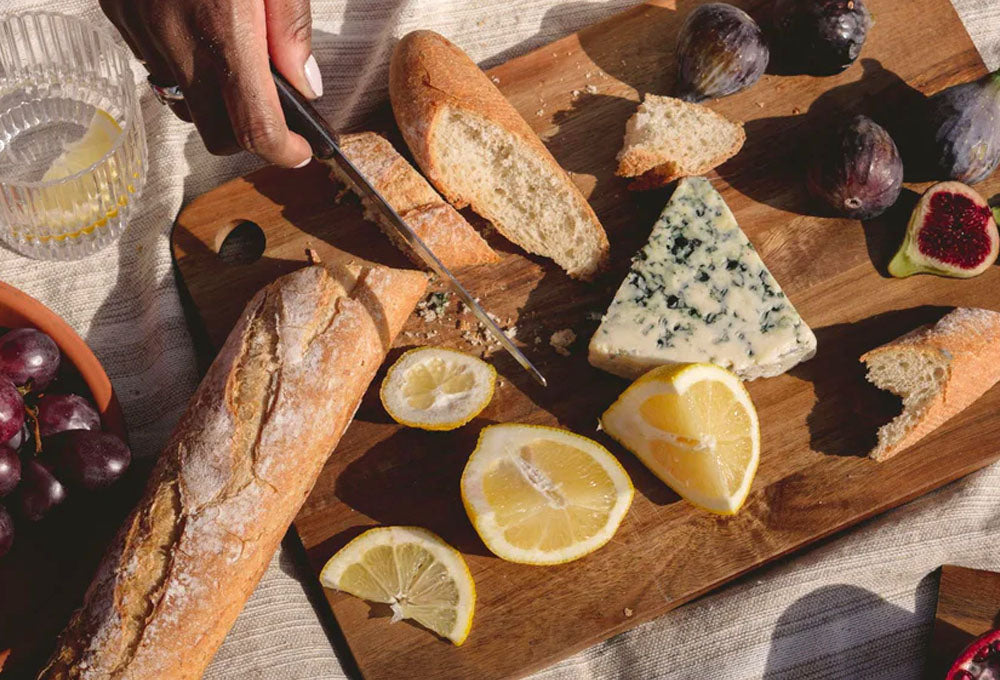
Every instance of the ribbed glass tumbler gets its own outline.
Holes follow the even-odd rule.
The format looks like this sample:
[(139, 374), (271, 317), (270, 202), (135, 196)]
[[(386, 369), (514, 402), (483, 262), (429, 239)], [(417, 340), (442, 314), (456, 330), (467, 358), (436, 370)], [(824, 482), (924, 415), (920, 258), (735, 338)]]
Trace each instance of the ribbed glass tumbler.
[(16, 251), (41, 259), (69, 260), (84, 257), (114, 242), (124, 229), (145, 182), (147, 163), (146, 139), (134, 79), (126, 53), (105, 32), (71, 16), (45, 12), (0, 15), (0, 237)]

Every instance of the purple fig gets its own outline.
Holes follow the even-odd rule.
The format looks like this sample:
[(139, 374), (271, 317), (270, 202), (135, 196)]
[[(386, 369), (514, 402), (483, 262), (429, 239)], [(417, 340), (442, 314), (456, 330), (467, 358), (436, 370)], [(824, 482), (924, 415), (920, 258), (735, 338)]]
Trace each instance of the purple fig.
[(862, 0), (776, 0), (772, 7), (771, 31), (773, 43), (784, 65), (793, 65), (805, 72), (817, 75), (831, 75), (841, 72), (857, 60), (873, 22), (872, 16)]
[(892, 276), (901, 278), (920, 273), (927, 273), (950, 277), (969, 278), (984, 273), (997, 259), (1000, 246), (997, 224), (987, 203), (976, 191), (960, 182), (941, 182), (929, 188), (921, 198), (912, 215), (901, 247), (889, 265), (889, 271)]
[(826, 203), (840, 215), (863, 220), (878, 217), (896, 202), (901, 191), (903, 178), (903, 165), (898, 149), (888, 132), (868, 117), (859, 115), (840, 128), (825, 147), (813, 159), (807, 171), (808, 186), (812, 194)]
[(1000, 70), (975, 81), (947, 88), (930, 98), (927, 104), (928, 133), (931, 139), (931, 162), (940, 178), (956, 180), (968, 184), (975, 184), (988, 178), (1000, 164)]
[(677, 81), (677, 96), (687, 101), (696, 102), (732, 94), (753, 85), (765, 71), (769, 61), (770, 53), (760, 27), (746, 12), (726, 3), (707, 3), (690, 12), (680, 31), (677, 49), (678, 74)]

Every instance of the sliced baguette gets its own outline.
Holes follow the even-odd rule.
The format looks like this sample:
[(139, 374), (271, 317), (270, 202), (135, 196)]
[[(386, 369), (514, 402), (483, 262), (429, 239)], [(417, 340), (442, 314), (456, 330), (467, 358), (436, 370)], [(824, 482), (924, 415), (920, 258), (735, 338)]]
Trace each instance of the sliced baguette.
[(876, 461), (887, 460), (915, 443), (974, 402), (1000, 380), (1000, 313), (984, 309), (958, 308), (941, 319), (937, 324), (920, 328), (863, 355), (860, 360), (868, 366), (867, 379), (879, 388), (892, 392), (903, 399), (903, 412), (879, 430), (877, 446), (869, 455)]
[(603, 266), (609, 250), (605, 232), (585, 198), (527, 123), (490, 80), (466, 54), (443, 37), (431, 31), (416, 31), (405, 36), (396, 47), (391, 60), (389, 90), (394, 114), (408, 146), (427, 177), (447, 199), (459, 208), (469, 205), (478, 213), (491, 221), (501, 234), (528, 252), (551, 258), (575, 278), (590, 279)]
[[(388, 140), (371, 131), (340, 136), (339, 143), (345, 155), (448, 268), (460, 268), (466, 266), (499, 261), (499, 257), (478, 233), (452, 206), (445, 202), (428, 182), (396, 151)], [(413, 253), (408, 244), (400, 238), (395, 229), (383, 223), (381, 216), (371, 209), (370, 201), (364, 193), (359, 191), (335, 163), (331, 163), (332, 174), (360, 197), (365, 209), (366, 217), (380, 226), (387, 236), (417, 264), (423, 268), (424, 262)]]
[(745, 142), (745, 134), (742, 124), (732, 122), (707, 107), (673, 98), (649, 94), (627, 123), (623, 149), (618, 156), (619, 164), (617, 175), (636, 179), (628, 187), (634, 190), (643, 190), (661, 187), (681, 177), (703, 175), (739, 152)]

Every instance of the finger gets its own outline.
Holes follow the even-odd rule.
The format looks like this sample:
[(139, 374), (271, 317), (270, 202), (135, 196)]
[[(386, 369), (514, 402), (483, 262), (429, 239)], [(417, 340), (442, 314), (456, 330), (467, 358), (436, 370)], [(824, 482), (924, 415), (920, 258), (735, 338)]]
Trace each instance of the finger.
[(312, 24), (309, 0), (265, 0), (266, 35), (269, 55), (277, 70), (297, 89), (308, 98), (313, 99), (323, 96), (322, 78), (316, 60), (311, 51), (311, 40)]
[(227, 24), (221, 30), (217, 59), (214, 61), (216, 74), (221, 86), (221, 93), (237, 141), (241, 147), (272, 163), (287, 167), (295, 167), (308, 161), (313, 155), (306, 139), (288, 130), (271, 75), (269, 57), (266, 42), (266, 27), (263, 7), (256, 3), (242, 5), (243, 12), (231, 12), (227, 14)]
[(195, 124), (207, 150), (214, 155), (230, 155), (241, 150), (233, 134), (228, 114), (220, 95), (220, 87), (213, 67), (214, 53), (208, 48), (197, 43), (195, 34), (189, 29), (191, 19), (180, 4), (167, 2), (154, 3), (134, 2), (138, 23), (166, 65), (165, 69), (169, 74), (164, 80), (180, 85), (185, 100), (171, 106), (171, 110), (186, 120)]
[[(114, 0), (101, 0), (100, 4), (105, 13), (116, 27), (133, 53), (146, 69), (152, 82), (158, 85), (165, 86), (177, 84), (177, 80), (167, 60), (156, 47), (156, 41), (146, 29), (146, 25), (139, 13), (137, 7), (138, 3), (132, 2), (121, 3)], [(171, 101), (166, 102), (167, 106), (177, 117), (186, 122), (191, 122), (191, 116), (184, 101)]]
[(235, 135), (229, 113), (220, 94), (221, 86), (215, 75), (213, 58), (203, 53), (193, 61), (196, 65), (195, 70), (199, 75), (187, 80), (182, 86), (187, 107), (207, 150), (214, 155), (230, 155), (243, 150)]

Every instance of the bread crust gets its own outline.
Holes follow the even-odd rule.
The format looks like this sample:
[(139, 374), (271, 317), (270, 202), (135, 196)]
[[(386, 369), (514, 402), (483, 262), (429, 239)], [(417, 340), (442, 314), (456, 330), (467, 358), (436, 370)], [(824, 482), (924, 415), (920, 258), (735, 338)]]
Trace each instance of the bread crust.
[(486, 119), (504, 129), (530, 149), (577, 200), (600, 246), (595, 265), (586, 270), (567, 272), (572, 276), (589, 280), (606, 263), (609, 247), (605, 232), (589, 203), (528, 124), (479, 67), (460, 49), (442, 36), (432, 31), (418, 30), (404, 36), (394, 50), (390, 64), (389, 92), (394, 115), (404, 138), (416, 161), (431, 182), (445, 198), (457, 208), (468, 206), (491, 221), (500, 233), (513, 242), (518, 243), (517, 237), (484, 208), (475, 195), (463, 195), (443, 178), (440, 161), (433, 152), (435, 135), (439, 121), (450, 110), (459, 110)]
[(199, 679), (270, 561), (284, 533), (310, 491), (329, 454), (334, 449), (392, 341), (425, 289), (423, 273), (350, 263), (331, 270), (313, 265), (282, 277), (261, 290), (248, 305), (197, 390), (152, 473), (143, 498), (126, 521), (106, 555), (79, 609), (62, 635), (53, 656), (40, 679), (169, 680)]
[(957, 308), (945, 316), (936, 324), (919, 328), (893, 341), (872, 350), (861, 356), (860, 360), (866, 363), (873, 358), (889, 353), (928, 353), (947, 358), (947, 374), (942, 389), (930, 402), (922, 415), (899, 441), (882, 451), (872, 450), (870, 457), (878, 461), (887, 460), (915, 443), (970, 405), (1000, 381), (1000, 312), (974, 308)]
[[(372, 131), (341, 135), (339, 140), (342, 151), (348, 158), (447, 267), (455, 269), (480, 264), (497, 262), (500, 258), (467, 221), (396, 151), (388, 140)], [(389, 238), (419, 266), (424, 267), (424, 263), (398, 235), (393, 228), (383, 224), (379, 214), (371, 209), (370, 200), (364, 193), (357, 190), (335, 163), (330, 163), (333, 175), (359, 196), (365, 208), (366, 217), (379, 225)]]

